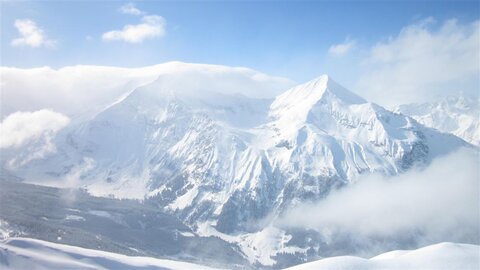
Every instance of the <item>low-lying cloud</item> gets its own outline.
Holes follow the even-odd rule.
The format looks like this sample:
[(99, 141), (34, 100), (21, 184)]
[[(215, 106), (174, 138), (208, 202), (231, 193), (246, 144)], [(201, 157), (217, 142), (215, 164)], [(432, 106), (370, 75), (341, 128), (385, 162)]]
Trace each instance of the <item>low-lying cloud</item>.
[(69, 123), (69, 118), (59, 113), (46, 109), (32, 112), (16, 112), (7, 116), (0, 124), (0, 148), (18, 147), (23, 145), (32, 140), (36, 140), (42, 137), (48, 136), (52, 136)]
[(59, 69), (47, 67), (27, 69), (4, 67), (0, 67), (0, 72), (2, 79), (2, 94), (1, 98), (2, 108), (2, 117), (17, 111), (32, 111), (50, 108), (58, 112), (71, 116), (77, 114), (82, 114), (90, 110), (95, 110), (112, 102), (125, 93), (132, 90), (140, 85), (154, 80), (160, 72), (155, 72), (155, 68), (133, 69), (96, 66), (72, 66)]
[(70, 119), (61, 113), (46, 109), (42, 109), (34, 112), (16, 112), (9, 115), (0, 123), (0, 151), (9, 150), (9, 159), (7, 162), (8, 168), (16, 168), (24, 165), (35, 159), (41, 159), (50, 154), (55, 152), (56, 148), (53, 139), (59, 131), (69, 124)]
[(347, 235), (352, 241), (365, 244), (373, 239), (389, 239), (393, 242), (397, 239), (406, 239), (410, 236), (419, 244), (424, 244), (444, 241), (467, 242), (479, 243), (480, 233), (480, 198), (479, 153), (471, 150), (462, 150), (451, 155), (434, 160), (430, 166), (423, 170), (412, 171), (392, 178), (386, 178), (378, 175), (365, 177), (354, 184), (331, 194), (327, 198), (316, 204), (304, 204), (288, 212), (278, 223), (282, 226), (301, 228), (310, 228), (322, 233), (326, 237), (334, 235)]
[(84, 117), (94, 114), (127, 94), (138, 87), (149, 83), (160, 77), (177, 77), (187, 84), (211, 87), (214, 83), (224, 93), (242, 93), (247, 96), (267, 98), (272, 97), (291, 87), (294, 83), (290, 80), (279, 77), (270, 76), (250, 69), (211, 65), (200, 65), (177, 62), (170, 62), (162, 64), (140, 68), (123, 68), (100, 66), (71, 66), (58, 69), (53, 69), (49, 67), (27, 69), (0, 67), (2, 93), (0, 102), (2, 106), (0, 113), (2, 118), (17, 111), (34, 111), (49, 108), (66, 115), (73, 119), (80, 115)]

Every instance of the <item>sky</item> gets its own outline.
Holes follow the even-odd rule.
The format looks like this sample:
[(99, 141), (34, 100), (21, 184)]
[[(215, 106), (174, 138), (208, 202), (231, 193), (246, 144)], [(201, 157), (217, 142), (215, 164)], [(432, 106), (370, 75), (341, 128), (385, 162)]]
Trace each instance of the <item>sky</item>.
[[(368, 98), (390, 105), (379, 97), (386, 88), (393, 86), (411, 93), (417, 93), (419, 89), (434, 88), (436, 92), (458, 90), (474, 93), (478, 87), (478, 66), (480, 1), (235, 1), (28, 1), (2, 0), (1, 5), (1, 66), (24, 68), (47, 66), (58, 68), (79, 64), (130, 67), (142, 67), (170, 61), (178, 61), (248, 67), (271, 75), (285, 77), (300, 83), (327, 73), (350, 89), (357, 89)], [(417, 40), (423, 40), (423, 47), (410, 49)], [(430, 76), (447, 77), (439, 81), (432, 82)], [(435, 60), (438, 55), (445, 55), (444, 59)], [(410, 79), (399, 79), (399, 75)], [(417, 58), (424, 63), (417, 64)], [(449, 41), (452, 46), (445, 48)], [(459, 53), (458, 48), (465, 48)]]

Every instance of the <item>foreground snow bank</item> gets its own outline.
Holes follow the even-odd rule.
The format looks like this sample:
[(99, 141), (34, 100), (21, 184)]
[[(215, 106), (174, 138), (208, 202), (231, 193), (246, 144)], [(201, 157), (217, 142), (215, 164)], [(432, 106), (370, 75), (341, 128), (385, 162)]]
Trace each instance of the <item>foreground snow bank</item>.
[[(0, 269), (113, 269), (214, 269), (204, 266), (183, 262), (145, 257), (134, 257), (108, 252), (83, 248), (27, 238), (12, 238), (0, 243)], [(480, 246), (476, 245), (451, 243), (446, 242), (414, 250), (400, 250), (388, 252), (369, 259), (351, 256), (345, 256), (333, 257), (299, 265), (290, 268), (286, 270), (327, 269), (457, 269), (480, 269)]]
[(480, 246), (476, 245), (451, 243), (446, 242), (429, 246), (415, 250), (400, 250), (388, 252), (369, 259), (351, 256), (345, 256), (333, 257), (299, 265), (286, 269), (288, 270), (302, 270), (313, 269), (317, 270), (326, 269), (416, 269), (480, 269)]
[(153, 269), (213, 269), (203, 266), (189, 263), (145, 257), (134, 257), (107, 252), (59, 244), (27, 238), (12, 238), (4, 242), (0, 242), (0, 269)]

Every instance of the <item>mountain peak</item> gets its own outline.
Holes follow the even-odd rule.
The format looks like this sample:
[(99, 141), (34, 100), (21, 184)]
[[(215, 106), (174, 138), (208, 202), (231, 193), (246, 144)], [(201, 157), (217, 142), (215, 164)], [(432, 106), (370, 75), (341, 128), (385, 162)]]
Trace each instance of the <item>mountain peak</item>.
[(361, 97), (354, 93), (348, 90), (339, 84), (330, 77), (327, 75), (323, 75), (319, 77), (315, 80), (326, 80), (327, 82), (327, 86), (325, 91), (331, 94), (344, 103), (349, 104), (359, 104), (366, 103), (367, 101)]
[(271, 110), (270, 117), (274, 119), (277, 118), (281, 115), (288, 115), (295, 118), (305, 119), (309, 111), (318, 103), (323, 100), (328, 103), (335, 101), (346, 105), (361, 104), (366, 103), (367, 101), (338, 84), (327, 75), (322, 75), (317, 78), (295, 87), (278, 96), (272, 104), (270, 108)]

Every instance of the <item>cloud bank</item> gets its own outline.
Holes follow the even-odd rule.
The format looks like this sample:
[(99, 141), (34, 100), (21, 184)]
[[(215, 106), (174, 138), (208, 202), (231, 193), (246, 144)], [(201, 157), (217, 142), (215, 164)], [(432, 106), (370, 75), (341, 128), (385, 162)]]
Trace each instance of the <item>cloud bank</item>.
[(71, 116), (87, 113), (89, 111), (96, 111), (125, 93), (144, 83), (154, 80), (158, 76), (150, 69), (129, 69), (95, 66), (72, 66), (56, 70), (48, 67), (27, 69), (0, 67), (0, 74), (2, 78), (2, 93), (0, 101), (2, 105), (1, 118), (17, 111), (34, 111), (46, 108)]
[(437, 159), (427, 169), (408, 172), (388, 179), (380, 176), (370, 176), (360, 179), (357, 183), (333, 193), (323, 200), (316, 204), (304, 204), (288, 212), (279, 222), (282, 226), (304, 228), (310, 228), (322, 233), (327, 238), (331, 237), (330, 241), (335, 242), (335, 236), (344, 235), (350, 241), (367, 245), (375, 239), (388, 239), (383, 242), (399, 242), (410, 237), (419, 243), (426, 244), (444, 241), (467, 242), (473, 242), (478, 244), (480, 235), (480, 190), (479, 153), (464, 149), (448, 156)]
[(363, 65), (359, 68), (361, 72), (358, 83), (357, 90), (368, 99), (387, 106), (392, 106), (414, 102), (423, 102), (442, 94), (463, 91), (477, 95), (480, 84), (480, 21), (463, 24), (454, 19), (448, 20), (441, 24), (437, 23), (433, 18), (428, 18), (403, 28), (397, 36), (391, 37), (387, 40), (376, 44), (368, 50), (367, 56), (363, 58)]
[(19, 33), (20, 37), (16, 38), (11, 41), (11, 46), (26, 46), (34, 48), (42, 47), (52, 47), (55, 43), (55, 41), (47, 38), (44, 33), (43, 29), (37, 26), (37, 25), (34, 21), (27, 19), (16, 19), (14, 25)]
[(141, 85), (149, 83), (160, 77), (169, 77), (174, 76), (187, 84), (199, 86), (203, 84), (216, 87), (226, 93), (242, 93), (247, 96), (269, 98), (278, 94), (293, 86), (293, 82), (285, 78), (270, 76), (250, 69), (213, 65), (191, 64), (179, 62), (169, 62), (162, 64), (140, 68), (124, 68), (97, 66), (72, 66), (59, 69), (53, 69), (48, 67), (29, 69), (24, 69), (0, 67), (0, 75), (2, 79), (1, 114), (2, 118), (17, 111), (34, 111), (49, 108), (66, 115), (73, 119), (80, 116), (87, 117), (99, 111)]

